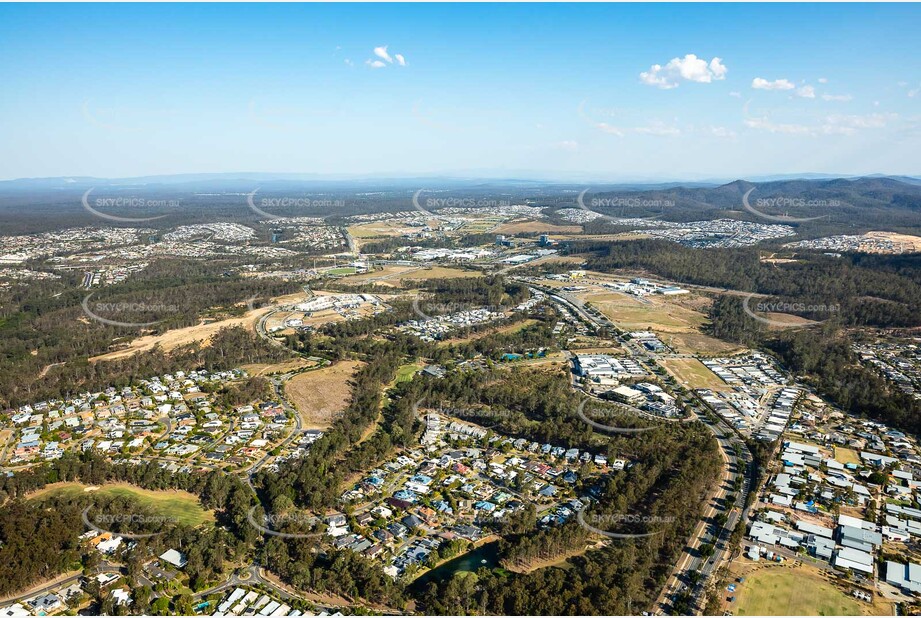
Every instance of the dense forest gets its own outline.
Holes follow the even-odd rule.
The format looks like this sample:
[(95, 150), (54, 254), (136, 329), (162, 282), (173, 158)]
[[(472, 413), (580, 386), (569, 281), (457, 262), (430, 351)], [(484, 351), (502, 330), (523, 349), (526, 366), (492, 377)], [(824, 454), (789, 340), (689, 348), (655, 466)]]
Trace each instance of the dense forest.
[(257, 541), (257, 531), (247, 523), (247, 515), (256, 497), (238, 477), (215, 471), (198, 473), (175, 473), (165, 470), (155, 463), (138, 465), (114, 464), (97, 455), (86, 453), (79, 456), (67, 454), (61, 459), (15, 475), (0, 477), (0, 567), (0, 596), (16, 591), (93, 559), (93, 554), (82, 554), (77, 538), (83, 531), (82, 513), (89, 505), (92, 509), (87, 516), (92, 520), (94, 513), (119, 513), (144, 514), (147, 510), (135, 501), (121, 497), (107, 498), (97, 494), (55, 495), (26, 501), (25, 496), (52, 483), (67, 481), (96, 485), (114, 482), (125, 482), (150, 490), (181, 489), (198, 495), (203, 507), (215, 511), (218, 527), (193, 528), (162, 518), (148, 518), (156, 521), (156, 528), (149, 529), (132, 517), (131, 529), (123, 529), (127, 524), (114, 521), (109, 527), (115, 532), (146, 533), (155, 531), (163, 534), (139, 539), (128, 560), (147, 561), (152, 552), (160, 553), (168, 548), (181, 546), (190, 559), (186, 569), (192, 589), (199, 589), (218, 578), (227, 564), (244, 556)]

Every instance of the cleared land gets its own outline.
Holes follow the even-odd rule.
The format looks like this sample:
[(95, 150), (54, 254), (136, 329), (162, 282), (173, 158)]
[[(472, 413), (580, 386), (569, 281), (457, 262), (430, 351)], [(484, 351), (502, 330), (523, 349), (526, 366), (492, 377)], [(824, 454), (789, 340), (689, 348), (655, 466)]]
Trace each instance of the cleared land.
[(385, 220), (348, 227), (348, 232), (356, 239), (365, 239), (398, 236), (413, 230), (410, 226), (400, 225), (391, 220)]
[(483, 277), (482, 273), (475, 271), (470, 271), (448, 267), (434, 266), (434, 267), (415, 270), (404, 275), (400, 279), (404, 281), (408, 281), (425, 280), (439, 278), (454, 278), (477, 277)]
[(539, 322), (535, 319), (525, 319), (514, 323), (497, 328), (493, 328), (480, 331), (466, 337), (460, 338), (452, 338), (439, 341), (437, 345), (441, 346), (445, 346), (453, 344), (464, 343), (480, 339), (486, 337), (495, 336), (501, 334), (513, 334)]
[(295, 358), (280, 363), (268, 364), (263, 363), (259, 364), (255, 364), (243, 365), (242, 368), (247, 371), (250, 375), (259, 376), (276, 373), (284, 373), (294, 371), (308, 367), (314, 366), (318, 363), (301, 358)]
[[(90, 358), (89, 362), (114, 360), (132, 355), (137, 352), (150, 350), (159, 345), (166, 352), (179, 346), (188, 344), (198, 341), (206, 344), (222, 328), (241, 325), (250, 330), (254, 330), (259, 317), (271, 310), (270, 306), (248, 311), (242, 316), (200, 324), (188, 327), (173, 329), (161, 334), (153, 335), (146, 335), (133, 340), (125, 348)], [(272, 299), (272, 305), (283, 305), (306, 300), (306, 295), (301, 292)]]
[(336, 416), (344, 410), (349, 400), (351, 389), (349, 381), (352, 376), (364, 364), (357, 361), (341, 361), (325, 368), (306, 372), (295, 376), (285, 384), (285, 394), (300, 414), (303, 428), (308, 429), (325, 429), (329, 427)]
[(195, 495), (189, 492), (174, 490), (148, 490), (126, 484), (113, 484), (96, 487), (72, 482), (50, 484), (41, 490), (30, 495), (29, 499), (41, 500), (53, 496), (76, 496), (91, 493), (98, 495), (123, 496), (130, 496), (140, 504), (157, 514), (173, 518), (181, 524), (195, 526), (214, 520), (213, 513), (204, 509)]
[(745, 575), (745, 583), (738, 584), (735, 592), (721, 591), (726, 597), (736, 595), (735, 603), (726, 603), (725, 608), (741, 616), (767, 615), (772, 616), (807, 615), (811, 616), (850, 615), (878, 615), (885, 612), (886, 605), (873, 606), (861, 603), (836, 586), (816, 569), (804, 565), (798, 566), (765, 565), (756, 566)]
[(724, 382), (697, 359), (676, 359), (666, 359), (661, 361), (665, 368), (677, 378), (680, 383), (691, 389), (705, 388), (715, 390), (731, 390)]
[(483, 277), (482, 273), (447, 267), (436, 266), (432, 267), (421, 265), (417, 266), (386, 266), (380, 270), (342, 278), (339, 283), (359, 285), (366, 284), (382, 285), (397, 288), (412, 287), (415, 281), (440, 278)]
[(834, 459), (843, 464), (853, 463), (857, 465), (861, 463), (860, 457), (856, 451), (851, 449), (834, 446)]
[(582, 231), (582, 227), (578, 225), (558, 225), (537, 221), (530, 220), (526, 221), (510, 222), (498, 226), (493, 232), (500, 234), (533, 233), (556, 233), (577, 234)]
[(709, 336), (701, 332), (706, 322), (706, 316), (696, 307), (701, 303), (693, 299), (672, 300), (657, 296), (638, 298), (617, 292), (599, 291), (587, 291), (579, 294), (582, 299), (589, 302), (620, 327), (628, 331), (641, 330), (651, 330), (657, 333), (665, 343), (671, 345), (680, 353), (703, 354), (727, 354), (737, 351), (739, 347)]

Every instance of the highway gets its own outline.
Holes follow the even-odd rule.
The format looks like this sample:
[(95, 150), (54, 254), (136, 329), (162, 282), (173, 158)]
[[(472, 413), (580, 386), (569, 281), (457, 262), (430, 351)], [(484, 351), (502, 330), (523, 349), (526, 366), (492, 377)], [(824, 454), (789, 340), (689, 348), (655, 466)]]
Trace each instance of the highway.
[[(715, 437), (724, 463), (722, 479), (717, 489), (709, 498), (704, 512), (650, 613), (671, 613), (673, 600), (691, 584), (690, 573), (697, 571), (701, 576), (691, 592), (693, 609), (698, 613), (702, 611), (708, 582), (723, 561), (731, 556), (730, 538), (737, 525), (745, 525), (750, 511), (745, 506), (754, 473), (752, 456), (741, 437), (724, 421), (714, 413), (707, 414), (707, 406), (692, 392), (682, 400), (691, 410), (691, 417), (701, 421)], [(547, 294), (553, 301), (563, 305), (595, 328), (607, 328), (616, 333), (621, 332), (609, 319), (597, 312), (586, 308), (581, 301), (558, 290), (529, 284)], [(663, 358), (692, 357), (694, 355), (656, 354), (617, 336), (617, 340), (637, 358), (647, 361), (657, 361)], [(715, 520), (717, 515), (726, 511), (725, 497), (734, 492), (733, 485), (738, 474), (743, 476), (741, 488), (736, 494), (734, 504), (730, 507), (725, 524), (717, 530)], [(696, 550), (702, 543), (713, 543), (714, 554), (707, 560)]]
[[(691, 537), (657, 601), (653, 611), (672, 613), (672, 606), (675, 596), (691, 584), (690, 573), (697, 571), (700, 575), (698, 583), (692, 589), (692, 606), (699, 614), (704, 608), (708, 580), (718, 569), (722, 562), (730, 557), (733, 549), (729, 544), (730, 537), (738, 524), (745, 525), (749, 515), (749, 509), (744, 506), (752, 487), (753, 458), (742, 440), (723, 420), (715, 421), (700, 408), (697, 415), (701, 421), (716, 437), (724, 464), (724, 473), (717, 491), (710, 498), (702, 518)], [(732, 486), (740, 473), (743, 477), (742, 485), (727, 515), (726, 523), (717, 530), (714, 518), (720, 513), (726, 512), (725, 497), (734, 491)], [(701, 556), (696, 549), (703, 543), (713, 543), (715, 550), (709, 560)], [(736, 455), (737, 448), (742, 457)]]

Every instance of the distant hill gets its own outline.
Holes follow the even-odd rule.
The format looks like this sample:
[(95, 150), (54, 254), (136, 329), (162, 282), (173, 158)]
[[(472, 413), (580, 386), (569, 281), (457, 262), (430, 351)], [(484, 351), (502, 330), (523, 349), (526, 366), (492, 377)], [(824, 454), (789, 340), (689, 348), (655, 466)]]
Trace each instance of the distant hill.
[(625, 203), (623, 207), (597, 208), (599, 212), (617, 217), (641, 217), (656, 216), (667, 220), (678, 221), (725, 216), (763, 222), (779, 222), (757, 216), (743, 207), (743, 197), (750, 189), (749, 202), (756, 210), (770, 216), (786, 216), (798, 218), (822, 217), (821, 220), (801, 224), (818, 232), (833, 228), (841, 232), (862, 227), (869, 229), (917, 228), (921, 227), (921, 181), (907, 182), (890, 176), (819, 180), (799, 179), (754, 183), (744, 180), (738, 180), (715, 187), (676, 187), (659, 190), (629, 191), (609, 191), (590, 194), (592, 198), (604, 198), (593, 203)]
[[(461, 198), (494, 199), (542, 207), (550, 214), (559, 209), (577, 207), (577, 196), (587, 190), (585, 203), (619, 204), (592, 209), (616, 217), (653, 217), (673, 221), (728, 218), (775, 223), (770, 217), (822, 218), (800, 224), (798, 234), (807, 236), (879, 230), (921, 234), (921, 178), (880, 175), (831, 178), (788, 178), (757, 183), (742, 179), (720, 184), (686, 182), (580, 184), (573, 182), (543, 182), (525, 179), (493, 179), (440, 176), (347, 179), (308, 174), (237, 173), (233, 174), (192, 174), (114, 179), (83, 177), (22, 179), (0, 182), (0, 228), (9, 233), (24, 233), (80, 225), (99, 225), (100, 221), (82, 207), (81, 198), (92, 187), (94, 197), (135, 197), (168, 201), (179, 206), (130, 213), (134, 217), (169, 215), (152, 226), (165, 227), (214, 219), (256, 221), (259, 217), (246, 206), (246, 195), (258, 188), (260, 197), (314, 196), (339, 201), (337, 208), (276, 214), (285, 215), (336, 217), (361, 213), (412, 210), (412, 195), (418, 190)], [(749, 203), (768, 218), (743, 208), (742, 198), (751, 189)], [(629, 198), (591, 201), (595, 198)], [(591, 223), (593, 230), (604, 222)]]

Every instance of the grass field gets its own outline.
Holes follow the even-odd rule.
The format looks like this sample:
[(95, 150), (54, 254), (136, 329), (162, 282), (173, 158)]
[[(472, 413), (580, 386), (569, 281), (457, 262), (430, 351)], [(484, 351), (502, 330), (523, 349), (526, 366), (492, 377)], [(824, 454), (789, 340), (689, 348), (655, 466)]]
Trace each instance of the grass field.
[(349, 234), (358, 241), (364, 241), (383, 238), (400, 236), (407, 233), (415, 231), (413, 227), (394, 219), (378, 221), (348, 227)]
[(387, 266), (382, 269), (347, 277), (340, 281), (346, 284), (364, 284), (369, 283), (397, 288), (398, 287), (405, 288), (412, 287), (416, 281), (439, 278), (483, 277), (482, 273), (475, 271), (468, 271), (454, 268), (437, 266), (431, 267), (423, 267), (419, 266)]
[(427, 268), (410, 272), (399, 278), (404, 281), (423, 280), (438, 278), (451, 278), (480, 277), (484, 276), (481, 272), (458, 269), (446, 267), (435, 266), (431, 268)]
[(736, 602), (729, 605), (736, 615), (745, 616), (763, 615), (778, 616), (807, 615), (811, 616), (850, 615), (864, 615), (860, 603), (835, 587), (820, 575), (808, 569), (771, 566), (754, 571), (746, 577), (746, 581), (738, 586), (735, 593)]
[(214, 519), (213, 513), (204, 509), (195, 495), (187, 492), (173, 490), (153, 491), (125, 484), (117, 484), (105, 485), (98, 488), (77, 483), (68, 482), (52, 484), (28, 497), (32, 499), (41, 499), (56, 495), (78, 495), (90, 493), (100, 495), (123, 496), (131, 496), (141, 504), (159, 515), (169, 516), (182, 524), (196, 526)]
[(861, 462), (859, 455), (855, 450), (834, 446), (834, 459), (843, 464), (853, 463), (856, 464), (860, 464)]
[(589, 302), (620, 327), (628, 331), (639, 330), (653, 330), (659, 335), (663, 342), (673, 347), (680, 353), (703, 354), (731, 354), (740, 348), (705, 334), (701, 331), (707, 320), (704, 313), (706, 301), (698, 298), (684, 297), (676, 299), (653, 296), (639, 299), (621, 293), (589, 290), (578, 295), (584, 300)]
[(731, 390), (724, 382), (697, 359), (675, 359), (662, 360), (661, 362), (669, 372), (673, 374), (682, 384), (692, 389), (703, 388), (718, 390)]
[(350, 275), (354, 274), (358, 272), (356, 268), (352, 267), (341, 267), (339, 268), (335, 268), (325, 271), (326, 274), (343, 276), (344, 275)]
[(412, 380), (413, 376), (424, 366), (418, 363), (413, 364), (406, 364), (399, 367), (396, 374), (395, 383), (403, 382)]
[(578, 225), (557, 225), (539, 221), (519, 221), (506, 223), (499, 226), (494, 230), (495, 233), (500, 234), (533, 233), (561, 233), (572, 234), (582, 232), (582, 227)]
[(285, 393), (301, 416), (303, 429), (327, 429), (336, 416), (345, 409), (350, 397), (351, 388), (348, 382), (351, 377), (363, 363), (356, 361), (341, 361), (325, 368), (306, 372), (293, 377), (285, 386)]

